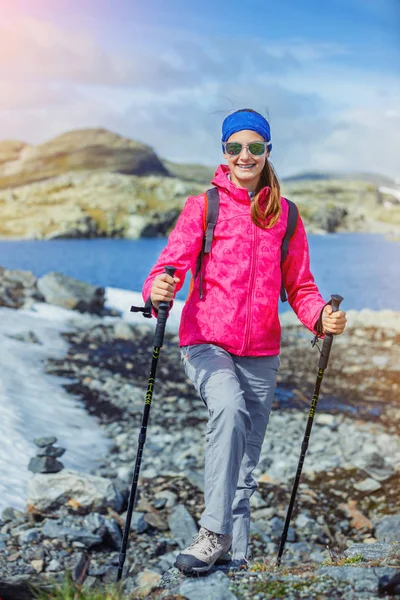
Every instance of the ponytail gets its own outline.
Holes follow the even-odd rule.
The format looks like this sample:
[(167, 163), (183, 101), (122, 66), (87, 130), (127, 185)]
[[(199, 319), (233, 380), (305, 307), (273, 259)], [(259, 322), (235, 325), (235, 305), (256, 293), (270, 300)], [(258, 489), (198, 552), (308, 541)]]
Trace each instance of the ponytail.
[[(279, 219), (281, 212), (281, 197), (280, 184), (278, 178), (272, 165), (267, 158), (261, 174), (259, 184), (253, 201), (251, 205), (251, 217), (253, 222), (259, 227), (264, 229), (268, 229), (273, 227)], [(262, 207), (259, 198), (261, 189), (268, 186), (270, 189), (266, 207)], [(270, 218), (267, 224), (266, 222)]]

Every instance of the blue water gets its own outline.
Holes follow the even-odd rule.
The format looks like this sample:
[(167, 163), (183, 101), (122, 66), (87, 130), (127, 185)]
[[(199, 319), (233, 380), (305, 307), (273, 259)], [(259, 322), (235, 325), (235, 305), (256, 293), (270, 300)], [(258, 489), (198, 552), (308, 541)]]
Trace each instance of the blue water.
[[(29, 270), (38, 277), (52, 270), (102, 286), (108, 286), (139, 291), (151, 267), (166, 244), (166, 238), (153, 239), (125, 240), (106, 239), (86, 240), (24, 241), (0, 241), (0, 265), (7, 268)], [(309, 235), (311, 268), (322, 295), (327, 298), (333, 293), (338, 293), (345, 297), (343, 305), (344, 309), (391, 309), (400, 311), (400, 243), (388, 240), (378, 234), (335, 234), (327, 236)], [(187, 296), (188, 280), (177, 298), (183, 299)], [(282, 312), (291, 308), (285, 303), (281, 308)]]

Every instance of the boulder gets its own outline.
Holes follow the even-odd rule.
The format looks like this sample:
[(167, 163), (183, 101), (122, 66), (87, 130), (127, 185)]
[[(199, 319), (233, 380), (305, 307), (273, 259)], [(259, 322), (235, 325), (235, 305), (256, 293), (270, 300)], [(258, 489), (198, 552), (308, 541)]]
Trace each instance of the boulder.
[(81, 512), (106, 512), (109, 507), (117, 511), (121, 510), (123, 503), (123, 497), (110, 480), (102, 477), (83, 474), (67, 470), (52, 474), (35, 474), (29, 482), (27, 499), (28, 509), (37, 512), (46, 512), (55, 510), (67, 504), (77, 509)]
[(101, 314), (104, 308), (105, 294), (105, 289), (101, 287), (97, 287), (88, 283), (72, 278), (56, 272), (51, 272), (39, 278), (37, 285), (46, 302), (69, 309), (73, 309), (82, 312), (88, 312)]
[(42, 300), (43, 298), (39, 293), (37, 287), (37, 279), (30, 271), (10, 270), (0, 267), (0, 306), (16, 309), (23, 307), (29, 299), (38, 300)]

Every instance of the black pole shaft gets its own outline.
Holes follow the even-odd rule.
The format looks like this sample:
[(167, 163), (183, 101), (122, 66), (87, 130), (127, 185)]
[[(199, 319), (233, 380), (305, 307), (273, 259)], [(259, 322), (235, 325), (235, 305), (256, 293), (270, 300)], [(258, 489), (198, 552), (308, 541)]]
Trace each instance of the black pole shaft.
[(315, 386), (314, 393), (310, 410), (305, 433), (301, 448), (301, 452), (296, 473), (289, 505), (287, 513), (284, 527), (280, 542), (277, 561), (278, 566), (280, 565), (281, 559), (286, 541), (291, 518), (299, 483), (306, 454), (308, 448), (309, 440), (313, 423), (319, 396), (319, 392), (324, 373), (324, 369), (318, 369), (317, 379)]
[[(170, 306), (168, 302), (161, 302), (158, 309), (157, 322), (154, 340), (154, 344), (153, 353), (147, 390), (145, 400), (145, 405), (143, 413), (141, 427), (138, 439), (138, 447), (128, 502), (127, 512), (119, 557), (119, 563), (117, 577), (117, 581), (121, 580), (125, 560), (126, 556), (133, 510), (135, 502), (141, 464), (144, 446), (146, 439), (147, 428), (151, 405), (158, 361), (160, 350), (163, 344), (166, 323)], [(165, 272), (173, 277), (176, 269), (173, 267), (165, 267)]]
[(155, 379), (160, 347), (154, 347), (153, 354), (145, 401), (145, 406), (142, 419), (141, 427), (138, 439), (138, 448), (128, 503), (127, 512), (119, 557), (119, 564), (117, 577), (117, 581), (121, 580), (126, 555), (133, 510), (135, 502), (144, 445), (146, 440), (147, 427), (149, 416)]
[[(277, 559), (277, 566), (280, 566), (281, 560), (285, 545), (296, 496), (299, 484), (303, 466), (308, 446), (317, 406), (321, 384), (324, 375), (324, 371), (328, 365), (329, 357), (333, 339), (332, 333), (327, 333), (325, 337), (318, 365), (318, 371), (311, 405), (305, 433), (302, 444), (300, 456), (297, 469), (285, 522), (283, 531), (280, 542)], [(340, 302), (344, 299), (338, 295), (331, 295), (333, 312), (339, 311)]]

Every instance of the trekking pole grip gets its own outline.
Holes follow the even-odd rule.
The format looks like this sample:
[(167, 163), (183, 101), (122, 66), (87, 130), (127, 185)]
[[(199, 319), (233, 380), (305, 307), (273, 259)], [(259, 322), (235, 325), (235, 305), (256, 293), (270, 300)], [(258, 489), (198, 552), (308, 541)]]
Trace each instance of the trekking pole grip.
[[(331, 348), (333, 340), (333, 333), (327, 332), (324, 339), (321, 353), (318, 365), (318, 369), (326, 369), (328, 362)], [(337, 294), (331, 295), (332, 307), (332, 312), (337, 312), (343, 299), (343, 297)]]
[[(169, 302), (164, 301), (159, 303), (158, 311), (157, 322), (154, 340), (154, 346), (161, 348), (163, 344), (164, 335), (166, 322), (167, 320), (170, 306)], [(164, 272), (172, 277), (173, 277), (176, 270), (176, 268), (171, 266), (164, 267)]]

